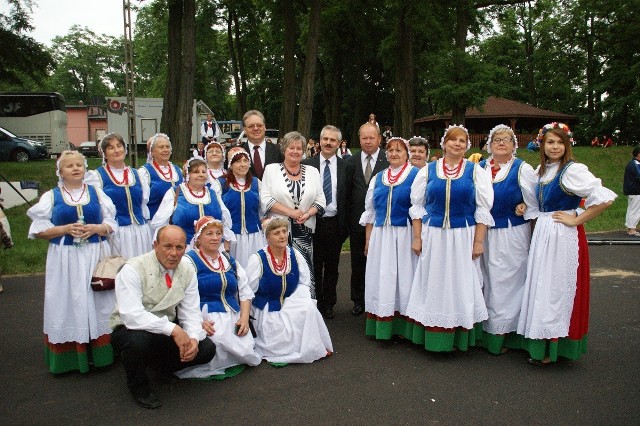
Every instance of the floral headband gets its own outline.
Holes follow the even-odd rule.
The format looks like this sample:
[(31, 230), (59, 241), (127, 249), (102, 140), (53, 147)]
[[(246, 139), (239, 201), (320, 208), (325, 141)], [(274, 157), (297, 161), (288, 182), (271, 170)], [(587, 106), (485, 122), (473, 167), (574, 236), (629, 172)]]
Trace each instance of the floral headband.
[(223, 222), (210, 216), (203, 216), (194, 222), (195, 233), (191, 241), (191, 246), (194, 248), (199, 237), (204, 230), (208, 225), (219, 223), (223, 228)]
[(491, 142), (494, 134), (503, 132), (510, 133), (512, 139), (514, 143), (514, 147), (513, 152), (515, 154), (517, 147), (517, 139), (512, 129), (508, 126), (503, 124), (499, 124), (490, 130), (487, 142), (486, 148), (488, 153), (492, 154), (491, 147)]
[(440, 145), (443, 150), (444, 146), (445, 138), (449, 131), (455, 128), (457, 128), (462, 129), (465, 133), (467, 137), (467, 150), (471, 148), (471, 143), (468, 131), (464, 126), (460, 125), (452, 125), (448, 126), (443, 135), (441, 139)]
[(573, 134), (567, 124), (556, 122), (551, 123), (547, 124), (541, 128), (537, 136), (537, 141), (538, 145), (542, 145), (543, 139), (545, 134), (550, 130), (555, 129), (559, 129), (563, 131), (569, 137), (569, 141), (572, 146), (574, 143)]
[(60, 173), (60, 167), (62, 160), (75, 155), (82, 157), (84, 165), (85, 173), (88, 169), (88, 165), (86, 157), (81, 153), (77, 151), (66, 150), (61, 153), (56, 162), (56, 171), (55, 173), (58, 178), (58, 183), (62, 183), (63, 180)]
[(151, 154), (153, 147), (157, 140), (157, 139), (161, 137), (166, 139), (168, 141), (170, 148), (170, 154), (172, 154), (172, 145), (169, 136), (163, 133), (156, 133), (155, 135), (151, 137), (149, 144), (148, 142), (147, 153), (147, 162), (149, 163), (153, 161), (152, 154)]
[(396, 141), (401, 141), (405, 147), (407, 152), (408, 157), (409, 159), (410, 155), (409, 145), (408, 141), (403, 138), (395, 136), (390, 138), (387, 141), (387, 148), (391, 142)]

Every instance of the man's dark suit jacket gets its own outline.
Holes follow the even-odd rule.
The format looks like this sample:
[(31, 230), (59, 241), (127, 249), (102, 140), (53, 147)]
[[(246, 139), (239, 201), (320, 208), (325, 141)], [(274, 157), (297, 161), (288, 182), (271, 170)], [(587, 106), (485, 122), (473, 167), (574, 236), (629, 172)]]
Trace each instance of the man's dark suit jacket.
[[(283, 161), (283, 156), (278, 145), (272, 143), (265, 140), (263, 143), (265, 144), (265, 160), (263, 166), (263, 170), (269, 164), (275, 163), (279, 163)], [(250, 169), (252, 176), (256, 176), (256, 174), (253, 163), (253, 156), (254, 154), (250, 148), (248, 142), (243, 142), (242, 146), (249, 154), (251, 160), (251, 164)]]
[[(364, 228), (359, 223), (360, 218), (365, 208), (365, 199), (369, 184), (365, 182), (364, 173), (361, 161), (361, 153), (358, 152), (347, 160), (351, 162), (353, 169), (353, 175), (351, 192), (350, 223), (350, 232), (364, 232)], [(386, 169), (389, 165), (384, 150), (380, 149), (378, 155), (375, 165), (372, 165), (372, 171), (371, 180), (379, 171)]]
[[(344, 159), (337, 157), (337, 194), (336, 198), (337, 202), (337, 212), (341, 241), (344, 242), (349, 234), (349, 220), (350, 206), (349, 202), (351, 194), (351, 184), (353, 173), (353, 167), (351, 163)], [(321, 154), (320, 155), (306, 159), (301, 163), (314, 167), (320, 171), (320, 160), (325, 161)]]

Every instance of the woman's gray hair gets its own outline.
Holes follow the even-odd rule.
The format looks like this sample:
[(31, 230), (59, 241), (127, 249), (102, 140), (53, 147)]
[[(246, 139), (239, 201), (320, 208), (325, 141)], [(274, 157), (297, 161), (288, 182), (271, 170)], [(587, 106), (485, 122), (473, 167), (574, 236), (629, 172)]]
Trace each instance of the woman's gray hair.
[(266, 225), (264, 225), (264, 233), (267, 238), (271, 232), (282, 227), (287, 227), (288, 229), (289, 224), (289, 220), (284, 218), (278, 217), (274, 217), (266, 222)]
[(340, 129), (335, 126), (331, 125), (325, 125), (322, 129), (320, 133), (320, 138), (321, 140), (325, 131), (331, 131), (336, 132), (338, 136), (337, 138), (340, 144), (342, 139), (342, 134), (340, 130)]
[(292, 131), (286, 134), (285, 134), (280, 143), (280, 148), (283, 155), (288, 147), (294, 143), (300, 140), (302, 149), (304, 151), (306, 147), (307, 140), (302, 134), (297, 131)]

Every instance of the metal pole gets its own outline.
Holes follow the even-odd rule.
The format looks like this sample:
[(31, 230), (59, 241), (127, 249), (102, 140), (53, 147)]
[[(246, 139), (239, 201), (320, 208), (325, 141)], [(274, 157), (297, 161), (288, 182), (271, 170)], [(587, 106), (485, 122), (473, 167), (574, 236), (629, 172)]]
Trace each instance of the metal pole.
[(130, 0), (123, 0), (124, 33), (125, 63), (126, 102), (128, 123), (129, 147), (129, 158), (131, 167), (137, 167), (137, 145), (138, 143), (137, 136), (135, 106), (134, 76), (133, 50), (132, 43), (131, 12)]

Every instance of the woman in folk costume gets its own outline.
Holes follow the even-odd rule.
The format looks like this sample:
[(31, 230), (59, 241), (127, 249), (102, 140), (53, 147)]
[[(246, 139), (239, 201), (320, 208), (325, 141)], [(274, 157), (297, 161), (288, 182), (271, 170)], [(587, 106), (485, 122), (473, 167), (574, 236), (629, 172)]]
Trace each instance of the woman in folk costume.
[(219, 142), (209, 142), (204, 149), (205, 153), (205, 160), (207, 164), (207, 171), (209, 184), (214, 185), (217, 183), (218, 179), (222, 178), (226, 173), (224, 166), (224, 161), (225, 149)]
[(206, 163), (200, 158), (191, 158), (184, 166), (185, 181), (173, 189), (167, 190), (157, 211), (151, 222), (151, 226), (154, 230), (170, 223), (181, 227), (186, 232), (189, 248), (193, 248), (194, 222), (204, 216), (211, 216), (223, 222), (224, 226), (224, 247), (228, 252), (229, 246), (229, 241), (234, 241), (235, 237), (232, 231), (232, 221), (229, 211), (224, 204), (218, 192), (207, 186), (208, 178)]
[[(528, 261), (526, 282), (517, 331), (525, 338), (523, 346), (530, 354), (529, 362), (538, 365), (550, 364), (561, 357), (576, 360), (586, 351), (589, 309), (589, 285), (590, 278), (588, 249), (583, 224), (601, 214), (616, 199), (616, 194), (602, 185), (601, 181), (592, 174), (585, 165), (572, 161), (572, 133), (566, 124), (554, 122), (544, 126), (539, 133), (541, 163), (536, 171), (537, 183), (535, 187), (538, 203), (539, 214), (533, 234)], [(584, 197), (586, 210), (577, 214), (578, 205)]]
[(183, 174), (179, 167), (171, 163), (170, 159), (172, 152), (172, 146), (169, 138), (166, 134), (158, 133), (149, 139), (147, 143), (147, 153), (148, 151), (147, 163), (138, 169), (141, 181), (150, 188), (149, 200), (147, 204), (149, 211), (149, 215), (148, 219), (153, 219), (167, 190), (173, 189), (183, 181)]
[(483, 344), (491, 354), (500, 354), (509, 348), (519, 348), (519, 339), (516, 333), (523, 295), (531, 235), (531, 225), (528, 219), (536, 219), (538, 210), (536, 196), (534, 190), (536, 180), (533, 169), (529, 164), (515, 157), (517, 146), (517, 140), (512, 128), (501, 124), (491, 130), (488, 137), (487, 149), (491, 157), (478, 163), (492, 176), (494, 195), (494, 200), (491, 214), (495, 223), (488, 231), (481, 262), (483, 274), (483, 292), (489, 318), (483, 323)]
[(255, 294), (252, 311), (256, 333), (256, 351), (266, 360), (277, 366), (289, 363), (310, 363), (331, 354), (333, 349), (329, 333), (315, 302), (311, 297), (310, 288), (311, 273), (303, 256), (298, 250), (288, 245), (289, 233), (289, 220), (282, 218), (273, 218), (266, 223), (265, 230), (267, 245), (249, 258), (247, 273), (249, 285)]
[(113, 353), (110, 343), (109, 317), (114, 308), (115, 298), (113, 291), (94, 292), (91, 288), (91, 278), (102, 253), (109, 256), (110, 249), (105, 236), (118, 230), (115, 206), (102, 190), (83, 182), (86, 169), (86, 161), (83, 155), (77, 151), (63, 151), (58, 160), (56, 173), (60, 178), (58, 186), (42, 195), (38, 203), (26, 211), (32, 222), (29, 231), (29, 239), (39, 238), (49, 240), (46, 265), (44, 312), (45, 358), (50, 371), (55, 374), (73, 371), (88, 372), (90, 363), (97, 367), (109, 366), (113, 361)]
[(255, 366), (260, 364), (262, 358), (255, 350), (254, 337), (250, 334), (249, 321), (251, 302), (254, 295), (247, 282), (246, 272), (235, 260), (219, 250), (223, 234), (223, 225), (221, 221), (205, 215), (195, 223), (194, 249), (186, 254), (193, 262), (197, 272), (199, 294), (204, 323), (203, 327), (216, 347), (216, 355), (209, 363), (184, 369), (175, 374), (182, 378), (206, 378), (221, 379), (234, 376), (244, 370), (245, 365)]
[(115, 253), (119, 253), (126, 258), (131, 258), (149, 252), (152, 248), (152, 233), (146, 219), (149, 215), (147, 204), (149, 197), (149, 186), (140, 179), (138, 171), (126, 165), (125, 160), (127, 153), (126, 144), (120, 135), (112, 133), (105, 136), (100, 143), (99, 148), (103, 158), (103, 165), (95, 171), (89, 171), (85, 178), (85, 182), (100, 188), (107, 194), (116, 207), (116, 218), (119, 226), (118, 233), (114, 235)]
[(250, 170), (250, 161), (248, 153), (241, 147), (234, 147), (229, 151), (228, 162), (228, 170), (225, 176), (220, 181), (222, 188), (222, 200), (230, 212), (233, 224), (232, 229), (235, 235), (236, 240), (230, 243), (230, 253), (241, 266), (246, 267), (249, 257), (265, 246), (266, 242), (262, 228), (261, 220), (262, 214), (260, 202), (260, 180), (252, 177)]
[(398, 137), (393, 137), (387, 142), (386, 155), (390, 166), (371, 179), (365, 199), (365, 210), (360, 219), (360, 225), (365, 226), (365, 251), (368, 255), (365, 276), (365, 309), (367, 313), (366, 334), (377, 339), (389, 340), (393, 335), (407, 335), (411, 330), (407, 325), (405, 314), (417, 259), (411, 248), (412, 231), (409, 210), (411, 206), (411, 186), (419, 170), (409, 163), (409, 150), (407, 141)]
[(465, 351), (481, 337), (481, 321), (487, 320), (487, 312), (482, 294), (479, 259), (483, 252), (487, 227), (494, 224), (490, 212), (493, 202), (493, 192), (490, 175), (483, 168), (463, 158), (470, 145), (468, 132), (464, 127), (453, 125), (447, 129), (441, 141), (444, 157), (429, 164), (419, 172), (414, 181), (411, 191), (412, 206), (410, 212), (413, 222), (413, 236), (412, 249), (420, 255), (409, 298), (407, 314), (415, 323), (411, 338), (413, 342), (424, 346), (426, 350), (441, 352), (460, 350)]

